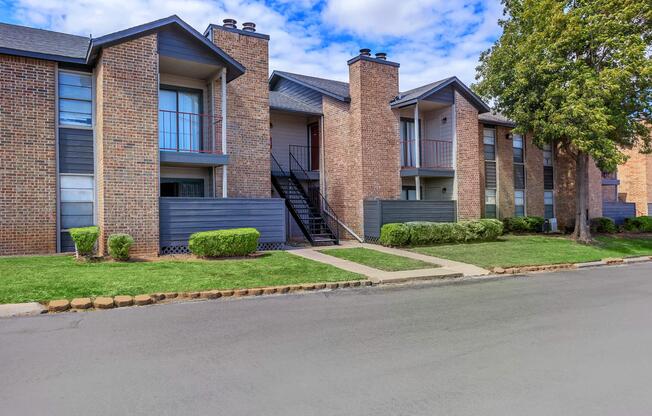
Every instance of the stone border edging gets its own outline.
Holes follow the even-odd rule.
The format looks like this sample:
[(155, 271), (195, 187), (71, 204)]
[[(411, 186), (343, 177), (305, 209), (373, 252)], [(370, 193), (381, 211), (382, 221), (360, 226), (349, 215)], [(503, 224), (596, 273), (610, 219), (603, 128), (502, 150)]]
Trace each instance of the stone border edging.
[(495, 267), (491, 269), (493, 273), (500, 275), (503, 274), (517, 274), (531, 272), (554, 271), (573, 269), (579, 269), (611, 265), (640, 263), (652, 261), (652, 256), (637, 256), (639, 257), (621, 258), (606, 258), (598, 261), (579, 263), (566, 263), (532, 266), (524, 266), (505, 268), (499, 267)]
[(242, 289), (212, 290), (200, 291), (155, 293), (132, 296), (126, 295), (117, 295), (113, 297), (98, 297), (93, 299), (89, 298), (61, 299), (49, 301), (44, 312), (55, 313), (69, 311), (83, 311), (119, 308), (135, 306), (144, 306), (162, 302), (169, 303), (188, 300), (201, 300), (225, 298), (234, 298), (293, 293), (304, 291), (327, 290), (375, 285), (370, 279), (322, 283), (308, 283), (265, 287)]

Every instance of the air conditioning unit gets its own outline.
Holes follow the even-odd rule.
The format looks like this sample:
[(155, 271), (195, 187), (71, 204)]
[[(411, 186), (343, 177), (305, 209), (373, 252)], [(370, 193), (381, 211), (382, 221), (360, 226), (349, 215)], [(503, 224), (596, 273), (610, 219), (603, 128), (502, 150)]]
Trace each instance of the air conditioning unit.
[(549, 218), (551, 219), (546, 219), (544, 225), (544, 232), (549, 233), (557, 233), (558, 231), (558, 226), (557, 219), (555, 218)]

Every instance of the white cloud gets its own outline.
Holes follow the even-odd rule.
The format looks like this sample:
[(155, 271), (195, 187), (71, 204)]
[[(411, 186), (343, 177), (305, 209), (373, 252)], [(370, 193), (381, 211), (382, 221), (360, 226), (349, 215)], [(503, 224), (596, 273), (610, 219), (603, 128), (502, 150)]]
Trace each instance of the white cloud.
[(99, 36), (171, 15), (175, 13), (201, 32), (211, 23), (220, 23), (225, 17), (234, 18), (240, 22), (254, 21), (259, 31), (270, 35), (270, 68), (347, 81), (348, 75), (347, 62), (363, 45), (388, 52), (389, 58), (401, 62), (401, 88), (407, 89), (455, 74), (468, 83), (472, 82), (479, 53), (488, 47), (498, 33), (497, 20), (502, 10), (498, 0), (485, 3), (479, 0), (450, 1), (444, 0), (329, 0), (321, 6), (317, 0), (272, 0), (268, 5), (259, 0), (134, 0), (127, 2), (116, 0), (19, 0), (13, 4), (14, 18), (24, 24), (75, 34)]

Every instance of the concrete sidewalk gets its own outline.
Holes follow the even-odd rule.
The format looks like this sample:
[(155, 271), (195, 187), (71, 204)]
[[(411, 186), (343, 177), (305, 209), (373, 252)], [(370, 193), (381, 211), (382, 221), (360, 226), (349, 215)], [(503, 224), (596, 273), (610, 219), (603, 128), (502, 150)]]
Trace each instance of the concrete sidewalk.
[[(287, 251), (290, 253), (305, 258), (334, 266), (347, 271), (364, 275), (375, 283), (398, 283), (410, 281), (454, 278), (470, 276), (488, 275), (488, 271), (475, 266), (402, 250), (384, 247), (371, 244), (363, 244), (355, 242), (344, 242), (338, 246), (314, 247)], [(390, 272), (377, 269), (347, 260), (328, 255), (320, 252), (324, 249), (339, 249), (341, 248), (365, 248), (422, 261), (440, 266), (431, 268)]]

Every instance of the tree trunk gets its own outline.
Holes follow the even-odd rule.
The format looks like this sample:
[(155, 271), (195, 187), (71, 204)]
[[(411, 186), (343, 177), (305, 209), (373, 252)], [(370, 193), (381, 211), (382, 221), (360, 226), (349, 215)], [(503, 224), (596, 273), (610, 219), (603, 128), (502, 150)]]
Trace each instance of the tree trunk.
[(576, 162), (576, 200), (575, 227), (573, 237), (576, 241), (583, 243), (589, 243), (592, 241), (589, 223), (589, 156), (584, 152), (578, 151)]

